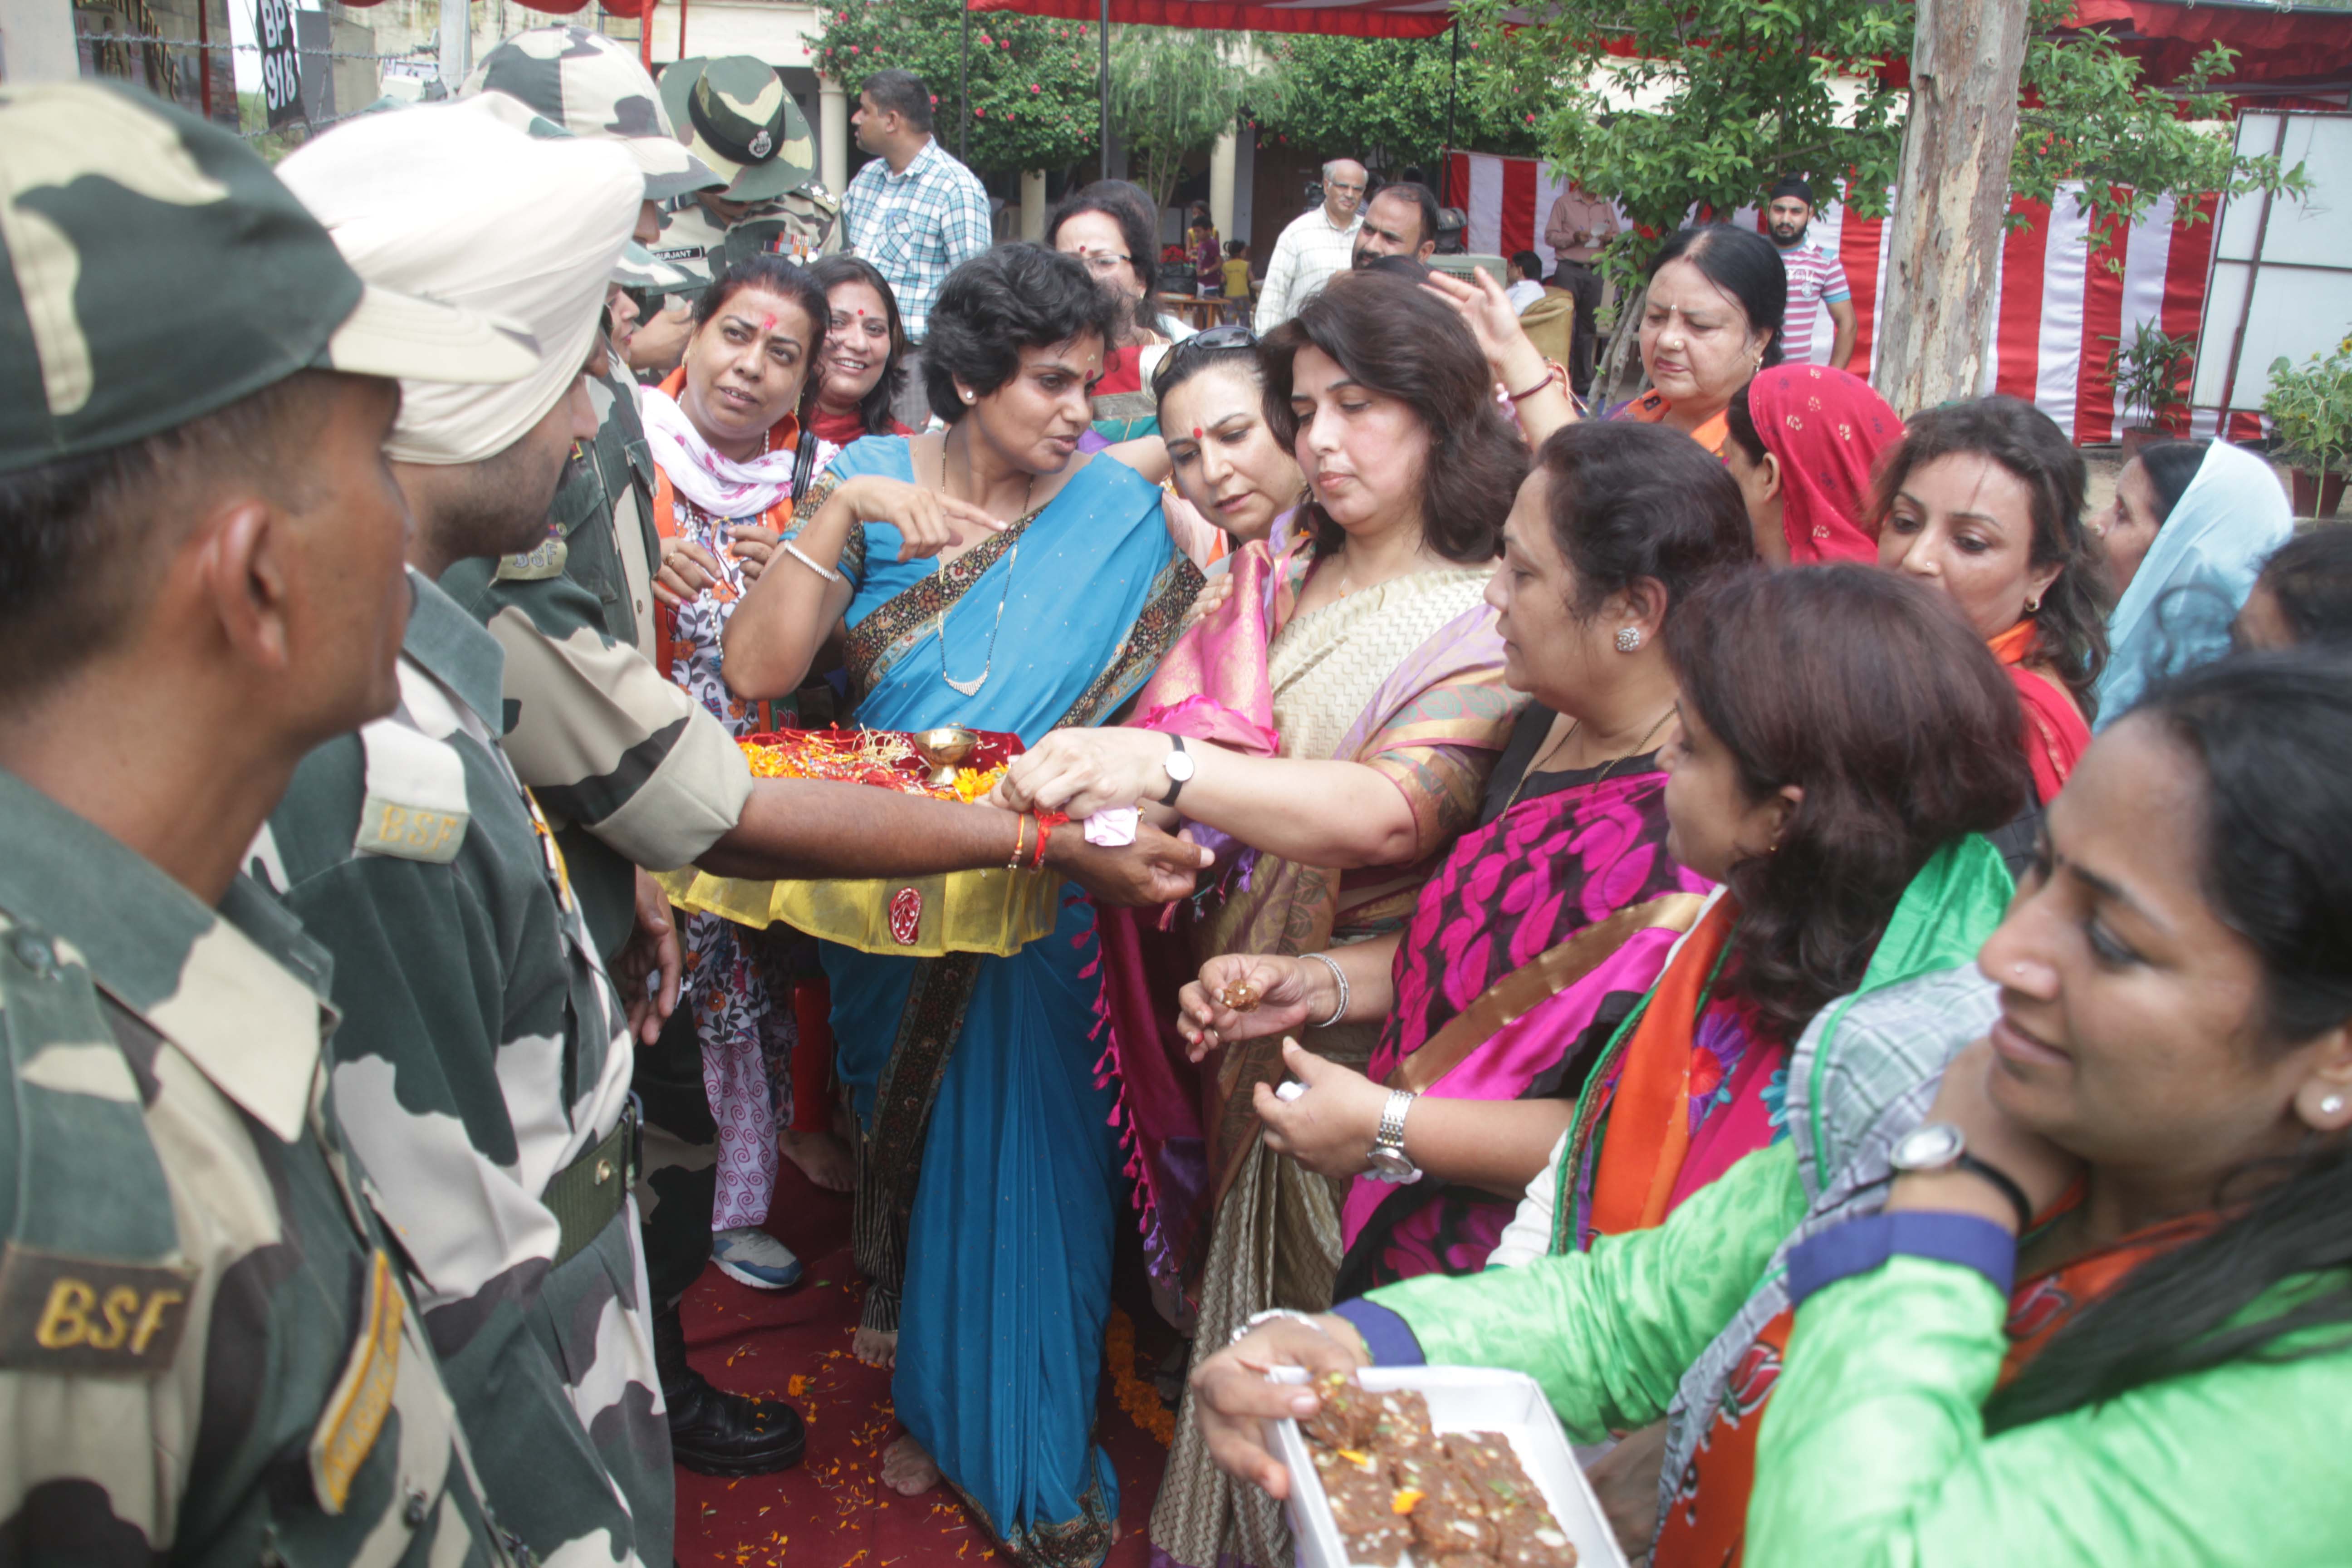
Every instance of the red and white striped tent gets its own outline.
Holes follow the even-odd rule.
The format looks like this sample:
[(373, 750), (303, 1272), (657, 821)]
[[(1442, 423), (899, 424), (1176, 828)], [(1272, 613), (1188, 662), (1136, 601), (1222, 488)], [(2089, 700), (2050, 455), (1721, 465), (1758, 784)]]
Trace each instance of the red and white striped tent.
[[(2160, 200), (2146, 221), (2129, 229), (2111, 255), (2094, 259), (2087, 246), (2088, 220), (2063, 191), (2055, 209), (2019, 200), (2014, 209), (2029, 221), (2004, 237), (1997, 284), (1997, 349), (1987, 390), (2031, 399), (2082, 444), (2114, 440), (2124, 417), (2107, 369), (2113, 336), (2129, 341), (2137, 322), (2152, 322), (2169, 334), (2196, 334), (2200, 330), (2218, 200), (2210, 195), (2197, 200), (2197, 221), (2181, 221), (2171, 197)], [(1468, 214), (1470, 250), (1504, 255), (1532, 248), (1551, 267), (1555, 258), (1540, 235), (1564, 178), (1538, 159), (1451, 153), (1451, 188)], [(1853, 289), (1858, 325), (1853, 371), (1867, 375), (1885, 292), (1888, 219), (1847, 219), (1841, 203), (1832, 198), (1817, 216), (1810, 241), (1836, 251)], [(1824, 310), (1813, 332), (1816, 357), (1825, 359), (1832, 336)], [(2204, 409), (2191, 416), (2194, 434), (2211, 434), (2217, 416)], [(2252, 416), (2239, 415), (2233, 435), (2255, 436)], [(1732, 220), (1755, 225), (1758, 212), (1748, 207)]]

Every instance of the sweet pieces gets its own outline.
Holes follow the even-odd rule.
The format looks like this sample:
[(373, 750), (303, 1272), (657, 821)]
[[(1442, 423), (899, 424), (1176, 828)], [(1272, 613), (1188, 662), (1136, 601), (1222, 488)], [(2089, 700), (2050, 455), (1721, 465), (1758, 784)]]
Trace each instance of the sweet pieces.
[(1256, 988), (1244, 982), (1232, 982), (1220, 988), (1218, 999), (1222, 1005), (1233, 1012), (1243, 1014), (1253, 1012), (1260, 1003), (1260, 994)]
[(1473, 1432), (1437, 1436), (1423, 1397), (1412, 1390), (1373, 1393), (1336, 1373), (1315, 1381), (1321, 1405), (1316, 1415), (1300, 1423), (1311, 1458), (1352, 1564), (1395, 1568), (1408, 1546), (1417, 1568), (1574, 1568), (1578, 1555), (1502, 1434)]

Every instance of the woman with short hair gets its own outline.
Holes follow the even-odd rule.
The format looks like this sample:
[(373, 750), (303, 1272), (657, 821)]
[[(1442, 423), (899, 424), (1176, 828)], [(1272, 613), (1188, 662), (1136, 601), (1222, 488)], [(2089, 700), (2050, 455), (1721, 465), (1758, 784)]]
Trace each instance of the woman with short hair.
[(1915, 417), (1882, 468), (1874, 500), (1880, 565), (1937, 589), (1956, 605), (2008, 670), (2025, 709), (2023, 743), (2042, 805), (2055, 797), (2087, 743), (2109, 647), (2095, 546), (2083, 521), (2085, 472), (2081, 454), (2048, 415), (2017, 398), (1993, 396), (1937, 407)]
[[(1101, 991), (1094, 909), (1072, 889), (1058, 901), (1055, 930), (1006, 956), (919, 960), (823, 944), (842, 1074), (864, 1131), (856, 1247), (871, 1284), (856, 1348), (867, 1359), (896, 1362), (892, 1398), (908, 1433), (884, 1456), (884, 1482), (910, 1496), (950, 1479), (1018, 1561), (1066, 1568), (1101, 1561), (1118, 1514), (1118, 1480), (1092, 1433), (1108, 1310), (1118, 1153), (1112, 1089), (1096, 1079)], [(751, 698), (792, 690), (827, 637), (842, 630), (854, 723), (903, 732), (955, 724), (1039, 740), (1051, 728), (1098, 724), (1136, 691), (1172, 643), (1202, 576), (1170, 543), (1156, 488), (1110, 453), (1079, 454), (1089, 384), (1117, 329), (1114, 306), (1078, 260), (1032, 245), (1001, 246), (950, 273), (930, 317), (922, 370), (941, 435), (861, 439), (844, 451), (801, 504), (788, 544), (728, 628), (728, 679)]]
[(2294, 523), (2284, 489), (2266, 460), (2223, 441), (2161, 441), (2146, 447), (2118, 475), (2114, 502), (2091, 526), (2099, 536), (2116, 602), (2106, 622), (2112, 654), (2097, 688), (2101, 715), (2120, 714), (2154, 679), (2228, 651), (2231, 624), (2247, 600), (2263, 562), (2293, 537)]
[(2048, 839), (1998, 926), (1980, 944), (1925, 932), (1913, 978), (1871, 975), (1804, 1037), (1790, 1074), (1789, 1139), (1750, 1157), (1659, 1227), (1469, 1279), (1410, 1281), (1313, 1321), (1269, 1323), (1194, 1373), (1205, 1431), (1222, 1466), (1281, 1495), (1290, 1479), (1261, 1446), (1259, 1420), (1312, 1414), (1313, 1394), (1268, 1383), (1255, 1368), (1297, 1362), (1317, 1373), (1422, 1361), (1515, 1367), (1535, 1374), (1572, 1437), (1674, 1415), (1651, 1561), (1662, 1568), (1852, 1568), (1892, 1563), (2239, 1563), (2310, 1568), (2352, 1561), (2335, 1438), (2352, 1392), (2352, 666), (2322, 653), (2231, 658), (2172, 677), (2097, 739), (2048, 816)]
[(1171, 337), (1153, 303), (1159, 267), (1158, 215), (1147, 195), (1129, 182), (1106, 180), (1092, 183), (1067, 195), (1048, 213), (1045, 243), (1051, 248), (1078, 258), (1118, 307), (1118, 329), (1093, 391), (1096, 433), (1100, 441), (1111, 443), (1149, 437), (1157, 431), (1156, 408), (1147, 386)]

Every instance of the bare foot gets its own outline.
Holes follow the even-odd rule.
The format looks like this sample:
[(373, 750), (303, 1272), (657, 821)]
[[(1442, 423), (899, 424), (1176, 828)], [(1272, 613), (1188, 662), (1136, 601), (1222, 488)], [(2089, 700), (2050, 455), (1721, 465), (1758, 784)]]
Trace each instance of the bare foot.
[(848, 1194), (855, 1185), (855, 1160), (845, 1142), (829, 1131), (802, 1133), (786, 1128), (778, 1132), (778, 1147), (818, 1189)]
[(902, 1436), (884, 1452), (880, 1477), (885, 1484), (901, 1495), (913, 1497), (935, 1489), (942, 1477), (935, 1461), (910, 1434)]
[(896, 1331), (883, 1331), (860, 1327), (856, 1331), (853, 1340), (853, 1353), (863, 1363), (868, 1365), (887, 1369), (894, 1368), (898, 1336)]

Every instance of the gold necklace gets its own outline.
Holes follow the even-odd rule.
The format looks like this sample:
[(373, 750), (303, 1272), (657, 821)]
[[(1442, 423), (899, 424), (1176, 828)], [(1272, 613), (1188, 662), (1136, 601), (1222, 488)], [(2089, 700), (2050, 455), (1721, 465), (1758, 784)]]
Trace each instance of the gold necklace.
[[(1565, 748), (1580, 731), (1581, 720), (1573, 721), (1570, 731), (1537, 758), (1531, 760), (1512, 790), (1497, 817), (1507, 814), (1516, 803), (1528, 780), (1537, 774), (1538, 763), (1550, 758)], [(1615, 766), (1643, 753), (1644, 748), (1673, 715), (1675, 709), (1670, 706), (1635, 744), (1632, 750), (1608, 761), (1596, 777), (1588, 782), (1593, 784), (1602, 782)]]
[[(1005, 561), (1007, 570), (994, 617), (982, 675), (969, 683), (957, 679), (948, 672), (944, 635), (945, 603), (935, 614), (935, 635), (941, 678), (948, 686), (968, 697), (977, 695), (991, 676), (993, 652), (1017, 561), (1019, 541), (1016, 535)], [(950, 494), (947, 479), (947, 437), (942, 436), (940, 488), (942, 494)], [(1029, 476), (1021, 515), (1027, 518), (1036, 477), (1033, 471)], [(950, 563), (942, 559), (937, 574), (943, 578)]]

